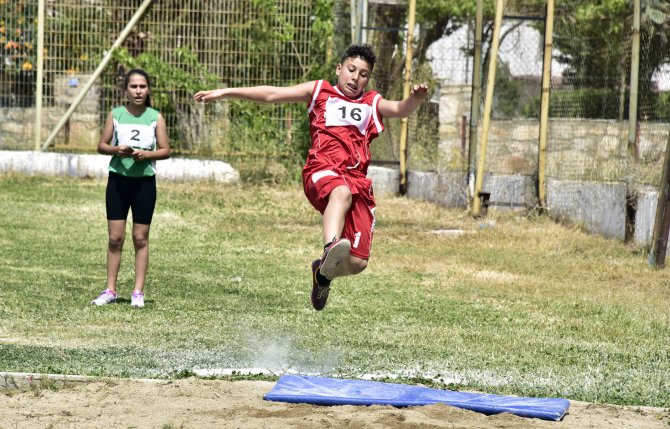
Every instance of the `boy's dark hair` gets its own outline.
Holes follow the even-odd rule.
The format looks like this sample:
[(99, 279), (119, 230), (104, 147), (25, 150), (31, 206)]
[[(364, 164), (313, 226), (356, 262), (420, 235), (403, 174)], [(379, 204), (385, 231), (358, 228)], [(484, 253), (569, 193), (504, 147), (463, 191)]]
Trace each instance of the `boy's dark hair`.
[(376, 57), (374, 52), (371, 46), (367, 44), (354, 44), (349, 46), (342, 56), (340, 62), (342, 63), (348, 58), (360, 58), (365, 61), (370, 65), (370, 72), (374, 68)]

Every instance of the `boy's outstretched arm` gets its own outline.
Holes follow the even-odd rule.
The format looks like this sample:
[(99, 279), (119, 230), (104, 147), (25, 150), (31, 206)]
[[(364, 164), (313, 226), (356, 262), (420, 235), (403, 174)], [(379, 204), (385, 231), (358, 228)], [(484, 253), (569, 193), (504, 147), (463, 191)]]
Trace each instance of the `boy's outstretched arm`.
[(267, 103), (294, 102), (308, 102), (311, 98), (311, 94), (316, 82), (305, 82), (297, 85), (283, 87), (262, 85), (262, 86), (232, 88), (224, 88), (202, 91), (197, 92), (193, 97), (196, 102), (207, 102), (225, 98), (232, 98)]
[(428, 93), (428, 89), (427, 84), (414, 84), (411, 90), (409, 96), (401, 101), (394, 101), (382, 99), (379, 103), (379, 112), (383, 117), (392, 118), (403, 118), (409, 116), (419, 105), (426, 97)]

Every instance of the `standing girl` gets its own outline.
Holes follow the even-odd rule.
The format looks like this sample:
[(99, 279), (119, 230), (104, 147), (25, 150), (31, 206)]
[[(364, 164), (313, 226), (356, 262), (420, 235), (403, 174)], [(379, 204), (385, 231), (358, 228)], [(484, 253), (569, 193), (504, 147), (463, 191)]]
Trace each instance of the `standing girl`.
[(126, 230), (127, 213), (132, 210), (133, 217), (132, 236), (135, 252), (135, 284), (131, 302), (132, 307), (144, 307), (143, 289), (149, 261), (148, 241), (150, 226), (156, 201), (155, 161), (170, 158), (171, 152), (165, 122), (160, 113), (151, 107), (150, 94), (150, 78), (144, 70), (134, 69), (128, 72), (124, 80), (124, 87), (127, 100), (125, 105), (114, 108), (107, 117), (97, 149), (99, 153), (111, 156), (106, 194), (106, 208), (109, 237), (107, 255), (107, 288), (91, 304), (96, 305), (103, 305), (117, 302), (117, 280)]

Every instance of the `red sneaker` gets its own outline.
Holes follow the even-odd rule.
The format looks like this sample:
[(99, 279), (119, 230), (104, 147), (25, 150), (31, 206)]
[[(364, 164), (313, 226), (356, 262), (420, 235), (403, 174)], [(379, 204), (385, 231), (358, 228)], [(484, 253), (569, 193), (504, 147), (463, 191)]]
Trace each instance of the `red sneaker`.
[(318, 311), (322, 310), (325, 306), (329, 295), (330, 286), (330, 282), (325, 285), (319, 284), (318, 280), (316, 275), (319, 270), (321, 260), (316, 258), (311, 264), (312, 275), (313, 281), (313, 286), (311, 296), (311, 301), (314, 308)]
[(327, 278), (332, 280), (334, 277), (334, 272), (337, 266), (341, 263), (343, 259), (349, 255), (351, 247), (351, 242), (345, 238), (342, 238), (332, 241), (329, 246), (325, 249), (320, 262), (320, 273)]

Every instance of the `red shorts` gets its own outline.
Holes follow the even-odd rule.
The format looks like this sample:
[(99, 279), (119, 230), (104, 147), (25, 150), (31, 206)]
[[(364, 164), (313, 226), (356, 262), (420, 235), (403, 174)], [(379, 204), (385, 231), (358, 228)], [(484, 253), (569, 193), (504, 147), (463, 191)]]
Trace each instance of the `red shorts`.
[(351, 207), (345, 217), (344, 227), (341, 236), (348, 239), (352, 242), (351, 255), (367, 260), (369, 259), (375, 221), (375, 202), (372, 189), (372, 181), (365, 177), (356, 177), (346, 174), (342, 174), (333, 170), (322, 170), (311, 174), (303, 175), (304, 192), (309, 201), (322, 215), (325, 211), (331, 191), (335, 188), (343, 185), (348, 187), (352, 194), (352, 202)]

